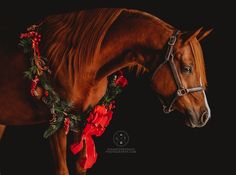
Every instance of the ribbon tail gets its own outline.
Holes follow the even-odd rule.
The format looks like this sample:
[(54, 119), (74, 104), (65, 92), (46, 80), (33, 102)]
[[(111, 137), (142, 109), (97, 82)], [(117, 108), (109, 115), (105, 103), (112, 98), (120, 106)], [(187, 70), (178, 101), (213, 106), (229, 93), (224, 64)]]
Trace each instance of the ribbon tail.
[(85, 156), (81, 159), (80, 164), (81, 167), (85, 169), (91, 168), (94, 164), (96, 162), (97, 156), (97, 155), (94, 142), (92, 137), (91, 136), (87, 136), (85, 139), (86, 148), (85, 151)]
[(71, 151), (74, 155), (78, 153), (82, 150), (83, 146), (83, 137), (80, 142), (81, 143), (75, 143), (70, 146), (70, 149)]

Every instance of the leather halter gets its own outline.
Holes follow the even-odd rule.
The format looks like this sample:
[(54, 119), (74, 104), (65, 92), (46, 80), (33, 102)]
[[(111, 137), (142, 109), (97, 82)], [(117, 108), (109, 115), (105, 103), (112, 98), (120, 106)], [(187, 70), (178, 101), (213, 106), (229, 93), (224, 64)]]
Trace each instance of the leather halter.
[(173, 95), (173, 97), (170, 103), (167, 103), (160, 94), (158, 95), (161, 102), (163, 106), (163, 109), (164, 113), (169, 113), (173, 111), (174, 110), (173, 107), (174, 103), (176, 102), (178, 98), (189, 93), (198, 92), (198, 91), (202, 91), (204, 90), (202, 86), (195, 87), (191, 88), (188, 88), (184, 87), (182, 83), (179, 75), (174, 62), (174, 56), (173, 49), (176, 42), (179, 31), (174, 31), (174, 32), (170, 38), (169, 38), (167, 51), (165, 55), (165, 59), (164, 62), (159, 65), (153, 74), (152, 78), (153, 77), (154, 77), (163, 65), (168, 64), (169, 64), (171, 72), (172, 72), (177, 88), (176, 92)]

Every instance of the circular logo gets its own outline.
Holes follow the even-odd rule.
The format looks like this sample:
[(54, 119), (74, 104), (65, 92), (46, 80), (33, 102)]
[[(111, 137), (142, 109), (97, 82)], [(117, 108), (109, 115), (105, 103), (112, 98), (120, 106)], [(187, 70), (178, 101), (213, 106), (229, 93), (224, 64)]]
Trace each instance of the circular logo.
[(123, 131), (116, 131), (113, 136), (113, 141), (115, 145), (119, 147), (123, 147), (127, 145), (129, 141), (129, 136), (127, 132)]

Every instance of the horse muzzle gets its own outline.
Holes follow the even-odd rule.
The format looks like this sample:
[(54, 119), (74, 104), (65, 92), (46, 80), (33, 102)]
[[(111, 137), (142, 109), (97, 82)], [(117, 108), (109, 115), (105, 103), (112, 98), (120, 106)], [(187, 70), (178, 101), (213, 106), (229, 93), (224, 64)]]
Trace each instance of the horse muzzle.
[(190, 114), (187, 118), (185, 122), (187, 126), (191, 127), (192, 128), (197, 128), (195, 127), (199, 128), (205, 126), (209, 120), (211, 116), (210, 110), (205, 110), (205, 111), (200, 113), (200, 114), (196, 112), (190, 112)]

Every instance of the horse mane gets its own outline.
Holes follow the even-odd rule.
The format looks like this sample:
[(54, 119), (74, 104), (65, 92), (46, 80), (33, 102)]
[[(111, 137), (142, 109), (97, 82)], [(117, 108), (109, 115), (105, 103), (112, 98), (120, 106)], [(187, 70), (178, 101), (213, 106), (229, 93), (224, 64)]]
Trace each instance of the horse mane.
[(161, 19), (149, 13), (143, 11), (132, 9), (127, 10), (128, 12), (134, 14), (132, 15), (142, 16), (143, 18), (147, 18), (152, 19), (159, 23), (162, 27), (169, 31), (177, 30), (173, 27), (173, 26), (167, 23)]
[[(157, 17), (149, 13), (142, 11), (134, 9), (126, 9), (127, 13), (129, 13), (133, 15), (136, 15), (138, 17), (146, 18), (154, 20), (154, 21), (160, 23), (158, 24), (164, 28), (169, 31), (173, 31), (176, 30), (173, 26), (169, 24)], [(142, 75), (143, 73), (148, 72), (148, 69), (147, 69), (143, 66), (139, 64), (135, 65), (131, 65), (128, 67), (129, 71), (134, 71), (136, 72), (136, 76)]]
[(200, 75), (201, 81), (203, 87), (206, 88), (207, 84), (206, 74), (205, 69), (205, 65), (202, 49), (199, 42), (196, 38), (193, 38), (190, 42), (190, 44), (195, 60), (196, 73), (199, 75)]
[(85, 10), (77, 12), (73, 12), (46, 17), (43, 22), (43, 27), (44, 45), (42, 50), (46, 52), (46, 55), (50, 63), (55, 69), (54, 75), (57, 74), (60, 69), (63, 65), (68, 65), (67, 69), (69, 77), (75, 73), (75, 72), (80, 74), (80, 76), (86, 75), (85, 68), (87, 69), (99, 55), (102, 42), (108, 29), (117, 18), (124, 9), (112, 8), (101, 8), (97, 9)]
[[(96, 9), (84, 10), (77, 12), (71, 12), (63, 14), (53, 15), (45, 18), (43, 21), (42, 34), (43, 32), (43, 44), (42, 49), (45, 54), (49, 60), (50, 64), (54, 69), (54, 77), (60, 71), (63, 65), (67, 65), (67, 72), (73, 83), (75, 81), (74, 74), (77, 73), (81, 76), (86, 76), (87, 72), (83, 70), (89, 70), (88, 67), (99, 57), (101, 45), (104, 38), (107, 32), (111, 26), (123, 11), (125, 11), (133, 15), (141, 16), (144, 18), (151, 18), (156, 21), (162, 26), (168, 30), (173, 30), (173, 27), (155, 16), (145, 12), (137, 10), (132, 9), (110, 8), (100, 8)], [(137, 75), (146, 71), (140, 65), (136, 65), (129, 68), (136, 71)]]

